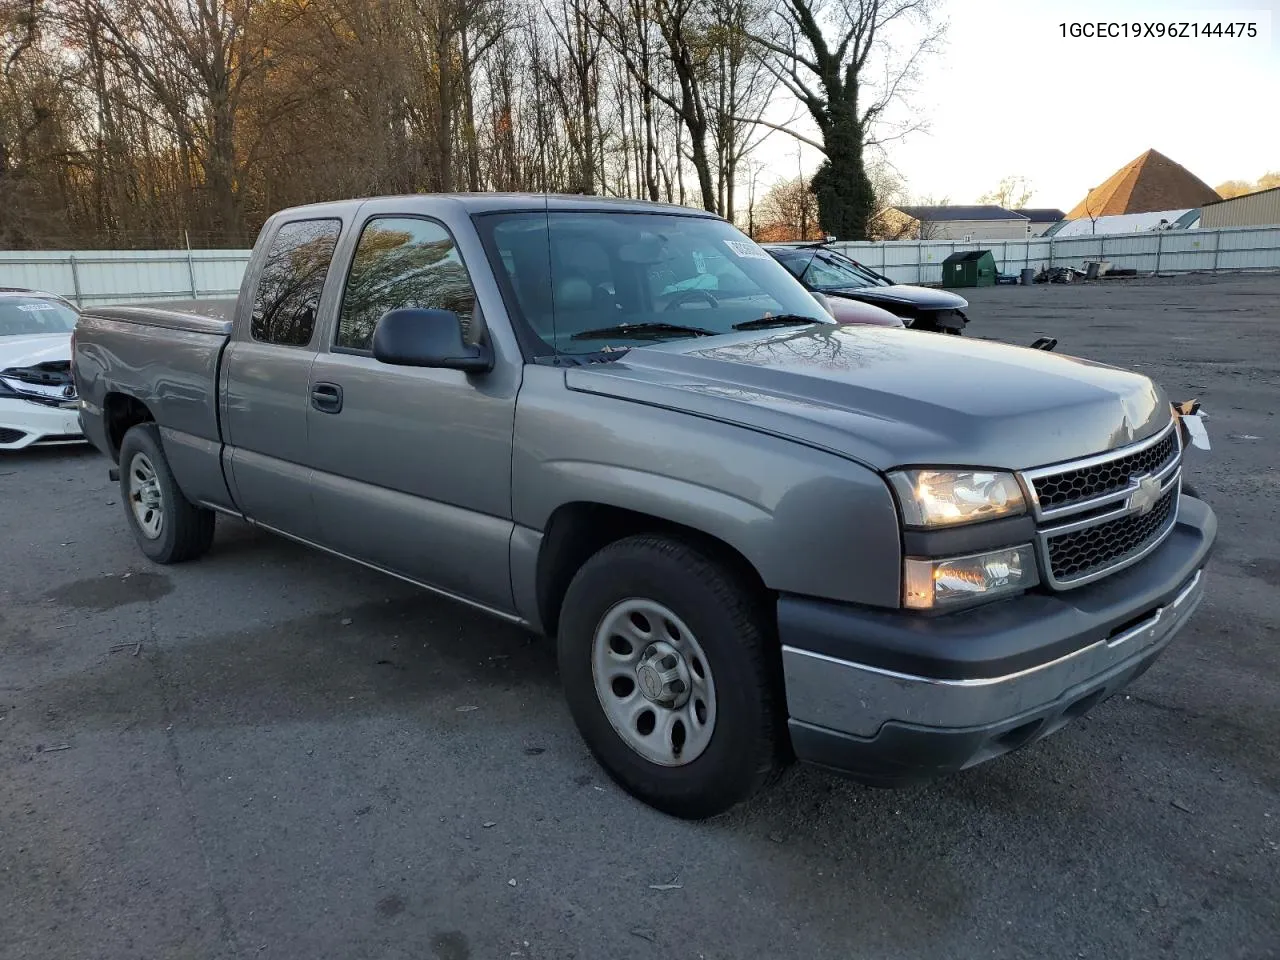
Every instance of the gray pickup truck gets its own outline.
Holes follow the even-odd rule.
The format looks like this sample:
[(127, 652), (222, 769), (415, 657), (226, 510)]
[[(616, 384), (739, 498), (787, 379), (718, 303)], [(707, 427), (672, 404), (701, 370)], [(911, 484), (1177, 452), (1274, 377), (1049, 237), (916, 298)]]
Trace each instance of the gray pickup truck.
[(711, 816), (752, 795), (795, 757), (883, 786), (915, 782), (969, 767), (1049, 735), (1131, 681), (1150, 665), (1196, 608), (1217, 523), (1208, 505), (1182, 492), (1183, 427), (1167, 399), (1145, 376), (1036, 350), (900, 329), (838, 326), (786, 270), (724, 220), (668, 205), (561, 197), (479, 195), (381, 198), (286, 209), (264, 225), (236, 302), (89, 309), (78, 324), (73, 353), (84, 434), (116, 463), (127, 520), (142, 551), (159, 564), (191, 560), (210, 549), (219, 512), (375, 568), (555, 638), (564, 691), (585, 742), (611, 776), (641, 800), (681, 817)]

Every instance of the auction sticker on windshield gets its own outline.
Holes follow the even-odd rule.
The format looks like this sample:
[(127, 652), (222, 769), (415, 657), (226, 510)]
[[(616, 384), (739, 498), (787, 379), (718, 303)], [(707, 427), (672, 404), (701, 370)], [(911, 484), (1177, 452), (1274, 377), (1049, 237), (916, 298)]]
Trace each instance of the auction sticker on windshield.
[(57, 310), (56, 306), (50, 303), (38, 302), (39, 303), (18, 304), (16, 309), (26, 312), (48, 311)]
[(739, 241), (727, 239), (723, 241), (728, 248), (739, 258), (758, 259), (769, 259), (768, 254), (755, 244), (749, 241)]

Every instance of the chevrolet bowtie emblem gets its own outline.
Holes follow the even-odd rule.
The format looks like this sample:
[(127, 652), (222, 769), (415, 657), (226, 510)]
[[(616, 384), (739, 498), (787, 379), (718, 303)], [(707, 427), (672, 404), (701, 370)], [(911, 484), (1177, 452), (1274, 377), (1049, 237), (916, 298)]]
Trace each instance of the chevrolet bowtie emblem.
[(1161, 487), (1159, 480), (1151, 476), (1147, 476), (1138, 481), (1137, 488), (1129, 497), (1128, 506), (1131, 512), (1141, 516), (1149, 513), (1160, 499)]

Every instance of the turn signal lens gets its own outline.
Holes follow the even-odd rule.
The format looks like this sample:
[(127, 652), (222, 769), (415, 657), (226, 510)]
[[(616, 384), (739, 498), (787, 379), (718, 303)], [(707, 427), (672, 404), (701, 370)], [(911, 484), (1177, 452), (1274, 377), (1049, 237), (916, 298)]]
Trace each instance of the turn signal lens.
[(1038, 583), (1038, 575), (1033, 552), (1030, 544), (967, 556), (945, 559), (921, 559), (909, 558), (904, 561), (904, 606), (911, 609), (927, 609), (985, 601), (1026, 590)]

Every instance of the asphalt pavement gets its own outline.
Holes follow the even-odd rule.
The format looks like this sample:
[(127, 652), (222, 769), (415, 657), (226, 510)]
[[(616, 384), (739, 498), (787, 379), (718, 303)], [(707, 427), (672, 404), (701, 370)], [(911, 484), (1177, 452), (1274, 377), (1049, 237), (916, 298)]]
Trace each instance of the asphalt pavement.
[(1218, 512), (1221, 533), (1202, 608), (1160, 661), (1128, 691), (1046, 741), (937, 784), (890, 793), (800, 768), (761, 799), (709, 823), (674, 821), (628, 798), (600, 772), (578, 738), (560, 697), (551, 645), (401, 583), (222, 519), (214, 551), (195, 564), (152, 567), (134, 546), (104, 458), (85, 450), (40, 450), (0, 458), (0, 959), (237, 958), (460, 960), (467, 958), (805, 958), (1280, 958), (1280, 422), (1280, 275), (986, 289), (973, 292), (969, 334), (1026, 343), (1042, 333), (1060, 338), (1059, 351), (1145, 371), (1178, 399), (1202, 399), (1214, 449), (1189, 455), (1188, 475)]

